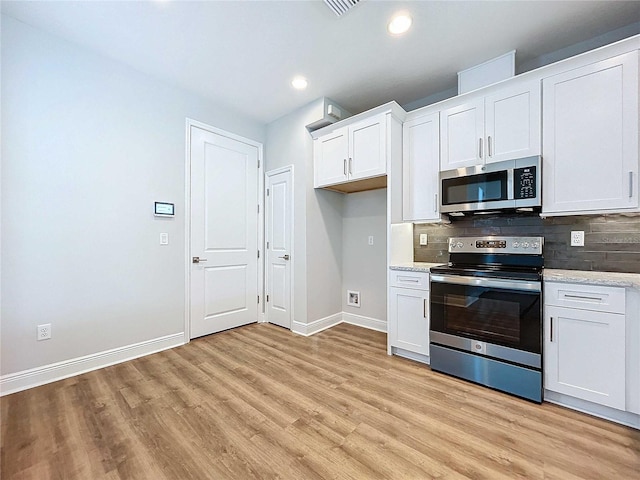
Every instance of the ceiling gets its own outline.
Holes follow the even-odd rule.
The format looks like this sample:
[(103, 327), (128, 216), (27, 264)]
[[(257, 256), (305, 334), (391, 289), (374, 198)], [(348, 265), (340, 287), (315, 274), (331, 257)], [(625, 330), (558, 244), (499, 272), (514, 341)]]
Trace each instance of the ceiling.
[[(322, 1), (185, 1), (175, 0), (133, 1), (3, 1), (2, 13), (128, 64), (139, 70), (236, 110), (260, 122), (267, 123), (321, 96), (328, 96), (346, 109), (356, 113), (392, 100), (405, 104), (456, 86), (456, 72), (515, 49), (518, 64), (633, 23), (640, 22), (640, 1), (387, 1), (365, 0), (339, 18)], [(392, 13), (407, 9), (413, 18), (412, 29), (404, 36), (392, 37), (385, 30)], [(308, 77), (309, 85), (305, 91), (294, 91), (289, 83), (296, 73)]]

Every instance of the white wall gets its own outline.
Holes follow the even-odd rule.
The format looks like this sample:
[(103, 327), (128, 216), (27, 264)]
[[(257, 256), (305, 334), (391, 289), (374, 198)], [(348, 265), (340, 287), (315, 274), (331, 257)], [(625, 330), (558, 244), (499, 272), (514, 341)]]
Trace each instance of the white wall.
[[(184, 193), (185, 117), (189, 117), (261, 142), (265, 140), (265, 126), (196, 96), (170, 86), (113, 61), (8, 18), (2, 16), (2, 277), (1, 374), (7, 374), (181, 332), (184, 328)], [(154, 200), (176, 203), (175, 219), (157, 219), (151, 215)], [(53, 339), (36, 343), (36, 324), (52, 323)], [(170, 245), (159, 246), (159, 232), (169, 232)]]
[[(344, 201), (342, 248), (343, 293), (342, 298), (344, 312), (367, 317), (386, 322), (387, 316), (386, 260), (387, 248), (386, 218), (387, 212), (387, 189), (376, 190), (349, 194)], [(361, 308), (347, 306), (346, 290), (360, 291), (361, 299)], [(368, 236), (374, 236), (374, 245), (368, 245)]]
[(294, 322), (305, 324), (340, 312), (342, 215), (342, 194), (325, 191), (317, 191), (313, 189), (313, 140), (304, 126), (316, 120), (317, 112), (323, 109), (317, 107), (323, 100), (319, 99), (267, 125), (267, 137), (265, 149), (265, 170), (269, 171), (290, 164), (294, 165), (294, 256), (293, 262), (294, 274)]

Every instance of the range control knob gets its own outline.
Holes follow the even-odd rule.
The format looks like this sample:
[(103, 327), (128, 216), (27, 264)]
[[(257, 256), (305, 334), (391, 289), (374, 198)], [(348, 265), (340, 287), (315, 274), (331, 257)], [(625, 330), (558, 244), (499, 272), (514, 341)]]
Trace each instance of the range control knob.
[(456, 245), (457, 248), (461, 248), (463, 247), (463, 243), (462, 242), (458, 242)]
[(527, 242), (523, 242), (522, 245), (522, 247), (526, 249), (527, 248), (529, 247), (529, 243)]
[(516, 241), (514, 242), (513, 243), (513, 248), (519, 248), (520, 244), (520, 243)]
[(531, 244), (532, 248), (536, 249), (539, 248), (539, 243), (537, 242), (535, 242)]

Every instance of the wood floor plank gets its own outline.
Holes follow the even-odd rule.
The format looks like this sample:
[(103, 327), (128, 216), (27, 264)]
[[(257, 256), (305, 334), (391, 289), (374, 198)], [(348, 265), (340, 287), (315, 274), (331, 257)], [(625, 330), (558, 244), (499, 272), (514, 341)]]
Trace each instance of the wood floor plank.
[(549, 404), (538, 405), (438, 373), (412, 361), (386, 355), (386, 334), (343, 324), (306, 338), (272, 325), (256, 324), (194, 340), (188, 345), (0, 398), (0, 477), (4, 480), (94, 479), (98, 480), (265, 479), (398, 479), (402, 480), (425, 479), (640, 480), (640, 431)]

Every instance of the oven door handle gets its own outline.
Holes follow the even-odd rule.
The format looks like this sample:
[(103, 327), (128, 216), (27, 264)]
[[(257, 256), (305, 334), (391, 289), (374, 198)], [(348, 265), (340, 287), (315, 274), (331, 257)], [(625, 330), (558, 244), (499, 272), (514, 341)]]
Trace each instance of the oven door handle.
[(541, 282), (517, 280), (489, 279), (481, 277), (460, 276), (440, 275), (432, 275), (430, 277), (432, 282), (472, 286), (508, 289), (522, 291), (541, 292)]

